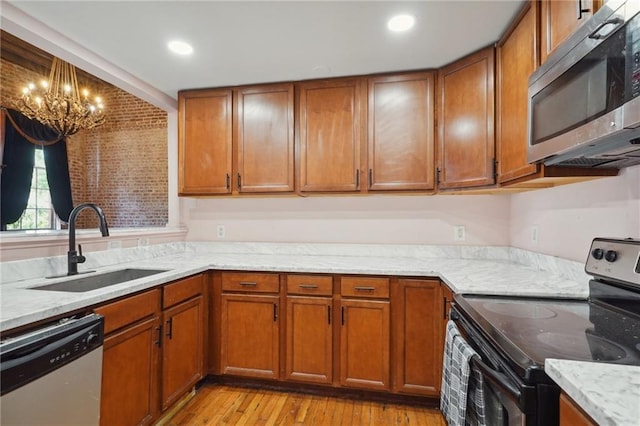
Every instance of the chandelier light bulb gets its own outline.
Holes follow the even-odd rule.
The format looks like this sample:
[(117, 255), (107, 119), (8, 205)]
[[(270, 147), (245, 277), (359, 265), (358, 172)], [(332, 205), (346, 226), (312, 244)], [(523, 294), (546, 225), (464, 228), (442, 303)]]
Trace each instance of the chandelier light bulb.
[(52, 63), (51, 72), (49, 78), (38, 82), (38, 86), (30, 82), (23, 90), (20, 97), (12, 101), (13, 105), (26, 117), (34, 119), (56, 131), (62, 137), (70, 136), (83, 129), (91, 129), (105, 123), (105, 116), (102, 110), (103, 106), (100, 97), (96, 97), (96, 101), (93, 105), (89, 100), (90, 91), (85, 88), (81, 91), (78, 85), (75, 67), (55, 57)]

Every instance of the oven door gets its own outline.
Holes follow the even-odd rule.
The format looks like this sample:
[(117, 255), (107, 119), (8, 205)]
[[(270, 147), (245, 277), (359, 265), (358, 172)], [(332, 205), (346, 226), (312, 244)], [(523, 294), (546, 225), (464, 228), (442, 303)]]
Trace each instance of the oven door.
[(450, 317), (454, 322), (465, 340), (478, 353), (479, 357), (473, 357), (471, 363), (482, 373), (485, 404), (486, 425), (495, 426), (520, 426), (539, 425), (536, 413), (535, 395), (536, 391), (534, 386), (527, 385), (507, 366), (505, 361), (499, 356), (497, 352), (472, 323), (459, 312), (459, 308), (455, 305), (451, 308)]

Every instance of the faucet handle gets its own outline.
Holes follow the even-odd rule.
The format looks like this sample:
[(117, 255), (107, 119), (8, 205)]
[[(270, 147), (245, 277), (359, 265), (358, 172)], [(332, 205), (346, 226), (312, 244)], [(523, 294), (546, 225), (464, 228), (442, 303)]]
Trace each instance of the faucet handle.
[(82, 255), (82, 247), (80, 243), (78, 246), (79, 253), (76, 259), (76, 263), (83, 263), (86, 261), (86, 257)]

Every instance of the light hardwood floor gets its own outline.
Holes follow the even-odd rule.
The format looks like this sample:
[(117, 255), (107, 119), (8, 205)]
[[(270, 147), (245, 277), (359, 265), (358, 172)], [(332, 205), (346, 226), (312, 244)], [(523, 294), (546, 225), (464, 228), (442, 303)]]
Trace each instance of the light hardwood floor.
[(278, 391), (250, 389), (213, 384), (205, 384), (199, 389), (197, 395), (167, 424), (172, 426), (189, 425), (320, 425), (405, 425), (446, 426), (444, 419), (437, 410), (424, 407), (382, 403)]

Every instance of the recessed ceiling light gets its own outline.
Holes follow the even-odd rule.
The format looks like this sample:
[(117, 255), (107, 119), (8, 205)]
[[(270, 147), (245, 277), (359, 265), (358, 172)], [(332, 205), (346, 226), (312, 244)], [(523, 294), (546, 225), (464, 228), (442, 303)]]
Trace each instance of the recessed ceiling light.
[(181, 55), (188, 55), (193, 53), (193, 47), (189, 44), (185, 42), (181, 41), (173, 40), (175, 41), (170, 41), (167, 45), (170, 50), (175, 53)]
[(388, 29), (395, 32), (399, 32), (406, 31), (413, 27), (415, 22), (415, 18), (412, 15), (402, 14), (401, 15), (397, 15), (393, 17), (388, 21), (387, 25)]

